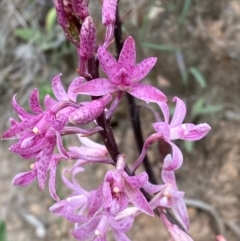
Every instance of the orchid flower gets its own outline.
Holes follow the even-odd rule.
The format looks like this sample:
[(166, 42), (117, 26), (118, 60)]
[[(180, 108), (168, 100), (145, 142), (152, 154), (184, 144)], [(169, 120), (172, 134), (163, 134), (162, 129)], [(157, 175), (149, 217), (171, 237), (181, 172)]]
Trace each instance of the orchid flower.
[(153, 211), (142, 193), (139, 189), (143, 187), (146, 182), (147, 182), (148, 178), (147, 174), (144, 172), (140, 174), (133, 176), (129, 176), (124, 170), (125, 166), (125, 162), (124, 158), (121, 154), (118, 158), (116, 168), (113, 170), (108, 171), (105, 177), (103, 184), (99, 188), (96, 193), (96, 197), (95, 199), (98, 204), (96, 202), (96, 207), (90, 213), (90, 215), (95, 212), (102, 206), (106, 210), (112, 215), (116, 215), (120, 212), (127, 208), (129, 202), (130, 202), (141, 211), (153, 217)]
[(196, 125), (191, 123), (182, 123), (186, 115), (186, 106), (184, 102), (178, 97), (174, 97), (172, 101), (176, 102), (176, 107), (172, 119), (170, 123), (168, 118), (166, 118), (169, 111), (167, 110), (165, 114), (164, 113), (165, 121), (163, 122), (159, 122), (152, 124), (156, 132), (147, 138), (145, 142), (141, 153), (139, 157), (135, 162), (132, 169), (133, 172), (141, 165), (142, 161), (146, 154), (148, 147), (159, 140), (163, 140), (167, 143), (172, 147), (172, 161), (168, 163), (168, 166), (164, 165), (164, 168), (169, 171), (178, 169), (183, 163), (183, 156), (181, 151), (176, 144), (173, 143), (172, 140), (180, 139), (190, 141), (194, 141), (202, 139), (210, 130), (212, 128), (206, 123)]
[[(159, 90), (149, 85), (139, 83), (149, 72), (153, 67), (158, 59), (154, 57), (146, 59), (139, 63), (140, 64), (135, 65), (136, 57), (135, 43), (133, 37), (128, 37), (124, 43), (123, 47), (120, 54), (118, 62), (115, 59), (104, 47), (99, 47), (97, 55), (99, 59), (100, 65), (102, 69), (106, 74), (108, 78), (98, 78), (82, 84), (75, 88), (75, 92), (79, 94), (85, 94), (95, 96), (100, 96), (105, 95), (119, 91), (127, 92), (135, 97), (140, 99), (146, 102), (154, 102), (158, 104), (161, 108), (166, 109), (166, 103), (167, 99), (165, 95)], [(166, 112), (164, 110), (164, 115)]]
[[(184, 194), (184, 192), (178, 190), (178, 189), (175, 176), (174, 171), (167, 171), (163, 166), (162, 170), (161, 175), (164, 185), (151, 185), (156, 189), (149, 190), (151, 189), (147, 186), (150, 184), (144, 186), (144, 189), (150, 193), (153, 193), (159, 191), (150, 202), (151, 208), (154, 209), (159, 207), (164, 208), (171, 208), (175, 216), (186, 230), (188, 231), (189, 229), (189, 220), (186, 205), (183, 198)], [(165, 157), (164, 164), (167, 166), (171, 161), (171, 156), (170, 154)]]

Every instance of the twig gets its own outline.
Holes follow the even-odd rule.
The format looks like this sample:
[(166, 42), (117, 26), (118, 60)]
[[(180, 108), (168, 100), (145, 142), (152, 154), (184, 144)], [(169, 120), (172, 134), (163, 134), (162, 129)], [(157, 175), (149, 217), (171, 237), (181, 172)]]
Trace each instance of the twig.
[(215, 219), (218, 229), (219, 233), (223, 235), (225, 234), (225, 227), (224, 222), (217, 211), (210, 205), (200, 200), (194, 199), (187, 199), (185, 198), (184, 200), (187, 206), (192, 206), (198, 208), (207, 212)]

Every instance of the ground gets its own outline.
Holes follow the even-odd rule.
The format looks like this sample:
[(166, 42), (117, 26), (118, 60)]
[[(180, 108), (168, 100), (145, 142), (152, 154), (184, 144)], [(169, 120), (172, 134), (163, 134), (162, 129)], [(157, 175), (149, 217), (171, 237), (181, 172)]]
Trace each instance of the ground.
[[(227, 241), (238, 241), (240, 237), (240, 118), (239, 94), (240, 90), (240, 0), (219, 1), (197, 0), (192, 1), (185, 18), (181, 17), (183, 5), (174, 1), (160, 1), (158, 6), (153, 5), (151, 1), (138, 0), (138, 5), (132, 1), (122, 0), (122, 19), (124, 19), (124, 36), (132, 35), (137, 39), (138, 53), (138, 60), (151, 56), (158, 56), (158, 62), (152, 73), (144, 81), (155, 85), (168, 95), (169, 103), (175, 94), (184, 99), (188, 107), (187, 122), (201, 123), (206, 122), (210, 124), (212, 128), (211, 132), (202, 140), (196, 143), (191, 153), (186, 152), (183, 142), (176, 143), (184, 150), (184, 165), (176, 172), (179, 189), (185, 191), (190, 219), (190, 234), (195, 241), (213, 241), (215, 236), (224, 229)], [(34, 26), (35, 22), (42, 23), (48, 7), (44, 0), (33, 1), (5, 0), (0, 3), (0, 13), (4, 20), (0, 25), (0, 51), (1, 55), (0, 64), (0, 89), (1, 133), (8, 127), (7, 120), (13, 114), (10, 103), (12, 95), (17, 92), (20, 103), (26, 105), (29, 93), (34, 86), (41, 85), (42, 81), (48, 79), (49, 84), (54, 74), (62, 72), (67, 84), (76, 75), (74, 71), (76, 63), (70, 48), (68, 54), (62, 54), (62, 61), (58, 61), (58, 57), (49, 57), (59, 51), (64, 51), (57, 46), (57, 50), (43, 51), (39, 43), (24, 41), (14, 35), (16, 28)], [(6, 150), (12, 142), (2, 141), (0, 148), (1, 157), (0, 166), (0, 219), (5, 221), (7, 229), (7, 241), (33, 241), (74, 240), (69, 233), (72, 226), (63, 219), (52, 214), (47, 210), (55, 202), (50, 198), (47, 188), (41, 192), (35, 183), (28, 187), (20, 188), (11, 185), (11, 180), (17, 173), (28, 170), (31, 162), (23, 160)], [(121, 151), (126, 154), (127, 159), (131, 162), (137, 155), (134, 139), (126, 109), (126, 102), (118, 110), (113, 120), (114, 124), (114, 132)], [(132, 240), (143, 241), (168, 240), (168, 236), (157, 217), (153, 219), (143, 215), (138, 218), (136, 223), (129, 232), (129, 236)], [(100, 166), (90, 166), (79, 179), (86, 188), (96, 188), (106, 170)], [(176, 57), (176, 53), (172, 51), (159, 51), (146, 48), (142, 44), (148, 42), (177, 47), (184, 61)], [(212, 109), (205, 114), (191, 115), (195, 102), (202, 97), (205, 107), (216, 106), (221, 107), (217, 113)], [(206, 81), (206, 87), (202, 88), (192, 75), (188, 74), (188, 83), (184, 85), (183, 76), (192, 67), (199, 69)], [(143, 110), (142, 124), (145, 137), (153, 131), (150, 122), (152, 117), (147, 110)], [(159, 175), (159, 163), (156, 157), (156, 145), (148, 153), (156, 174)], [(58, 191), (63, 198), (68, 191), (61, 187), (61, 181), (58, 177), (59, 183)], [(97, 2), (91, 6), (92, 11), (98, 12), (101, 4)], [(61, 41), (61, 29), (56, 34)], [(217, 212), (217, 221), (211, 214)], [(77, 139), (70, 139), (71, 143), (77, 143)], [(59, 173), (65, 166), (59, 166)], [(186, 71), (181, 67), (184, 62)], [(146, 22), (147, 16), (151, 20)]]

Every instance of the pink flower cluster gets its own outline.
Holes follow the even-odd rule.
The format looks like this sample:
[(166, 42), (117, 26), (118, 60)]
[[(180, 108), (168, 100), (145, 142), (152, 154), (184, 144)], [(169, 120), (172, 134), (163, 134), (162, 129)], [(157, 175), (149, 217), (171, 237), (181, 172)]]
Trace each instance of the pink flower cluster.
[[(41, 190), (45, 187), (49, 170), (49, 191), (53, 199), (57, 201), (49, 210), (56, 214), (64, 217), (75, 225), (71, 233), (76, 239), (84, 241), (86, 240), (103, 241), (107, 240), (107, 233), (111, 231), (116, 241), (126, 241), (130, 240), (125, 234), (131, 227), (136, 216), (142, 213), (153, 216), (156, 211), (174, 240), (188, 241), (192, 240), (188, 234), (189, 222), (186, 205), (183, 198), (184, 192), (178, 190), (174, 171), (182, 166), (183, 160), (182, 152), (173, 141), (179, 139), (193, 141), (203, 138), (211, 128), (207, 123), (195, 125), (190, 123), (183, 123), (186, 113), (185, 103), (177, 96), (172, 100), (177, 104), (171, 121), (169, 121), (169, 109), (167, 103), (167, 98), (161, 91), (154, 87), (141, 82), (156, 64), (157, 58), (153, 57), (147, 58), (136, 65), (136, 51), (134, 37), (127, 37), (117, 60), (108, 50), (114, 39), (114, 33), (118, 0), (103, 0), (102, 9), (102, 21), (106, 28), (106, 33), (102, 45), (97, 48), (96, 43), (96, 28), (92, 19), (89, 15), (88, 0), (55, 0), (54, 2), (59, 22), (68, 38), (76, 47), (76, 51), (79, 57), (78, 72), (81, 76), (74, 79), (66, 92), (60, 80), (60, 75), (55, 76), (52, 81), (52, 90), (56, 98), (54, 99), (47, 94), (42, 107), (39, 101), (39, 94), (37, 89), (32, 90), (29, 100), (29, 106), (32, 113), (29, 113), (17, 103), (15, 94), (12, 101), (12, 105), (20, 120), (10, 119), (11, 127), (3, 134), (2, 139), (17, 139), (16, 143), (8, 149), (24, 158), (34, 160), (30, 166), (31, 170), (16, 175), (13, 180), (14, 185), (26, 186), (37, 178)], [(94, 142), (86, 137), (98, 133), (104, 133), (106, 126), (99, 125), (99, 118), (104, 117), (108, 126), (110, 119), (123, 97), (125, 92), (147, 103), (156, 103), (163, 114), (163, 120), (153, 124), (155, 132), (145, 140), (141, 153), (137, 159), (128, 163), (128, 158), (119, 153), (114, 159), (108, 147)], [(171, 151), (165, 156), (162, 168), (161, 177), (163, 184), (157, 185), (149, 182), (149, 177), (147, 171), (135, 176), (135, 171), (141, 166), (148, 149), (152, 144), (159, 141), (163, 141), (171, 146)], [(96, 162), (111, 165), (115, 167), (106, 173), (104, 180), (98, 189), (88, 191), (82, 188), (75, 178), (76, 174), (84, 171), (84, 165)], [(71, 160), (75, 161), (72, 169), (63, 171), (62, 180), (65, 186), (72, 190), (72, 194), (64, 200), (60, 200), (56, 192), (55, 183), (56, 170), (59, 163)], [(66, 148), (63, 143), (62, 136), (72, 134), (77, 134), (82, 146), (70, 147)], [(171, 209), (183, 230), (168, 220), (165, 209)], [(105, 78), (93, 78), (95, 72), (99, 71), (91, 64), (95, 62), (99, 61), (102, 71), (106, 74)], [(80, 94), (89, 95), (94, 99), (88, 102), (78, 102), (76, 97)], [(92, 122), (96, 125), (93, 129), (87, 129), (81, 126)], [(68, 180), (65, 175), (68, 171), (72, 175), (72, 181)], [(129, 163), (134, 163), (130, 168)], [(53, 151), (57, 146), (57, 152)]]

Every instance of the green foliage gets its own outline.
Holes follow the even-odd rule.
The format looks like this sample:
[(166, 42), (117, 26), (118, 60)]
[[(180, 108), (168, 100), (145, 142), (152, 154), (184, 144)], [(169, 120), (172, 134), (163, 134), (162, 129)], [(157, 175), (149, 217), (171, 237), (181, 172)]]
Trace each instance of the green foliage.
[(143, 43), (143, 46), (148, 48), (151, 49), (157, 50), (160, 51), (175, 52), (179, 51), (178, 50), (178, 48), (174, 46), (167, 45), (163, 45), (152, 43), (146, 42), (148, 43)]
[(187, 152), (188, 153), (192, 153), (194, 149), (194, 142), (188, 141), (184, 141), (184, 145), (185, 149)]
[(0, 220), (0, 241), (6, 241), (7, 240), (6, 237), (6, 226), (4, 221)]
[(30, 29), (20, 28), (15, 30), (15, 36), (25, 41), (32, 42), (36, 42), (36, 41), (41, 35), (41, 34), (38, 30)]
[(218, 112), (223, 110), (223, 106), (221, 105), (206, 105), (206, 104), (203, 98), (199, 98), (194, 104), (191, 110), (191, 115), (190, 113), (191, 119), (197, 118), (195, 117), (200, 116), (208, 114), (214, 114)]
[(61, 33), (63, 32), (56, 29), (56, 12), (54, 8), (53, 8), (51, 9), (50, 9), (46, 16), (45, 23), (45, 29), (41, 29), (36, 23), (37, 22), (31, 22), (29, 28), (20, 28), (16, 29), (14, 33), (16, 37), (17, 37), (22, 40), (35, 45), (39, 47), (44, 51), (54, 50), (52, 49), (60, 48), (65, 40), (65, 36)]
[(199, 83), (202, 88), (205, 88), (206, 86), (206, 82), (202, 74), (197, 68), (191, 67), (190, 69), (189, 67), (189, 72), (193, 75), (194, 79)]
[(51, 8), (47, 14), (46, 19), (46, 27), (45, 25), (46, 30), (48, 33), (52, 31), (53, 31), (54, 27), (55, 27), (56, 23), (57, 16), (55, 8)]
[(184, 24), (189, 10), (192, 2), (192, 0), (185, 0), (184, 3), (181, 14), (179, 18), (179, 26), (181, 29)]
[(45, 96), (48, 94), (51, 96), (53, 96), (53, 94), (51, 86), (50, 87), (49, 83), (45, 82), (46, 83), (42, 83), (39, 87), (39, 95), (40, 103), (43, 103), (44, 101)]

